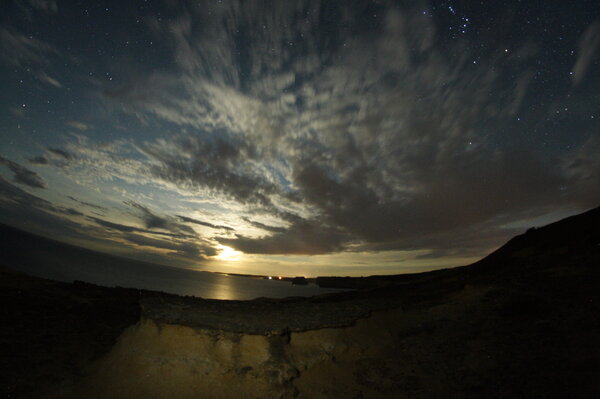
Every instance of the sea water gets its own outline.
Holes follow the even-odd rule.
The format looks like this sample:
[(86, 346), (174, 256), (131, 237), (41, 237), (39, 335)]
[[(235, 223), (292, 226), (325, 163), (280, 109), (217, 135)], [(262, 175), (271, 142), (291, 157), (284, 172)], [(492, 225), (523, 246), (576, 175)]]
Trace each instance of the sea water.
[(319, 288), (316, 284), (294, 285), (289, 281), (272, 280), (260, 278), (229, 275), (166, 266), (78, 250), (56, 251), (54, 247), (47, 250), (40, 247), (26, 251), (15, 251), (10, 254), (10, 267), (35, 276), (66, 282), (81, 281), (109, 287), (117, 286), (158, 291), (181, 295), (189, 295), (210, 299), (233, 300), (248, 300), (261, 297), (276, 298), (295, 296), (311, 296), (342, 291), (338, 289)]

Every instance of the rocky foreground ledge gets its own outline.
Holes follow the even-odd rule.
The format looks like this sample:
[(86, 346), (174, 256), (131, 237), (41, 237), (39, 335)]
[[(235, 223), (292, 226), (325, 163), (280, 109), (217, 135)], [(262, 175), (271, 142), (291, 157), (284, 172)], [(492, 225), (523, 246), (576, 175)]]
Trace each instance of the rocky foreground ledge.
[(309, 298), (299, 298), (271, 299), (263, 298), (250, 301), (230, 301), (208, 300), (191, 297), (157, 296), (142, 298), (141, 303), (143, 317), (167, 324), (183, 325), (199, 329), (217, 330), (240, 333), (266, 335), (275, 335), (326, 328), (338, 328), (351, 326), (359, 319), (366, 318), (375, 310), (389, 309), (401, 306), (401, 302), (397, 296), (388, 296), (374, 290), (370, 292), (330, 294)]

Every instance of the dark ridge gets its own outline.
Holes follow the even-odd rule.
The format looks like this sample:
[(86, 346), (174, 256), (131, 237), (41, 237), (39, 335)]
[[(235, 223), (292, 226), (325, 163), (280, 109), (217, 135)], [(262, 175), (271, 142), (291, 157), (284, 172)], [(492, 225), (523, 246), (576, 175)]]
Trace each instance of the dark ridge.
[(473, 265), (482, 265), (539, 255), (545, 255), (551, 253), (559, 255), (583, 250), (584, 251), (594, 247), (600, 245), (600, 206), (581, 214), (575, 215), (539, 228), (532, 227), (522, 234), (512, 238), (505, 245)]

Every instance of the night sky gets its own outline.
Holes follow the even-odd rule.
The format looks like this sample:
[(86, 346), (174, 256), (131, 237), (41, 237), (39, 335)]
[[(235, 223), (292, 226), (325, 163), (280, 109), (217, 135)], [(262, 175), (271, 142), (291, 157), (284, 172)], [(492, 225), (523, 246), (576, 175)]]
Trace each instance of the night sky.
[(295, 275), (361, 275), (412, 272), (471, 263), (525, 230), (600, 205), (600, 4), (596, 1), (269, 1), (2, 1), (0, 8), (0, 222), (88, 248), (164, 264), (223, 272)]

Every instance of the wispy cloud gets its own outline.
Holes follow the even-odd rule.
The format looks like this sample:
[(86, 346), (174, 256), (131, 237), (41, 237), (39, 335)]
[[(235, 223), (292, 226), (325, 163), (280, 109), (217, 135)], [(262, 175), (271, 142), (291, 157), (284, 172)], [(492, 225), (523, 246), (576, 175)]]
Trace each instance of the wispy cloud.
[(600, 159), (597, 154), (600, 153), (600, 138), (596, 135), (591, 137), (580, 146), (564, 156), (561, 165), (566, 173), (570, 177), (569, 182), (562, 187), (563, 195), (569, 194), (573, 196), (577, 203), (586, 206), (595, 202), (600, 198)]
[[(142, 246), (170, 250), (189, 258), (197, 258), (201, 256), (201, 251), (199, 247), (193, 243), (189, 242), (178, 242), (171, 240), (167, 240), (148, 237), (142, 235), (129, 233), (123, 236), (129, 242)], [(202, 256), (211, 256), (217, 253), (214, 251), (210, 250), (208, 254), (203, 250)]]
[(89, 216), (88, 219), (92, 221), (98, 225), (117, 231), (124, 233), (144, 233), (153, 235), (158, 236), (162, 236), (175, 239), (181, 239), (190, 238), (190, 236), (186, 234), (175, 233), (155, 230), (113, 222), (103, 219)]
[(54, 14), (58, 12), (58, 8), (57, 1), (55, 0), (28, 0), (27, 2), (36, 10), (47, 13), (52, 14)]
[(72, 154), (64, 150), (57, 148), (47, 147), (47, 151), (54, 156), (56, 156), (63, 159), (63, 160), (70, 161), (74, 158)]
[(60, 82), (56, 79), (52, 77), (47, 75), (45, 72), (42, 71), (37, 74), (38, 79), (41, 81), (57, 88), (62, 88), (63, 86), (61, 82)]
[(126, 204), (141, 212), (141, 217), (147, 229), (161, 229), (191, 235), (196, 235), (195, 231), (191, 228), (185, 225), (176, 222), (173, 218), (160, 216), (154, 213), (146, 207), (133, 201), (128, 201)]
[(66, 122), (67, 126), (71, 127), (80, 131), (85, 131), (89, 129), (90, 129), (90, 125), (87, 124), (79, 121), (75, 121), (73, 120)]
[(289, 227), (282, 231), (271, 232), (274, 234), (255, 238), (239, 235), (234, 238), (216, 238), (220, 243), (237, 249), (246, 253), (255, 254), (293, 254), (310, 255), (328, 253), (341, 251), (348, 242), (348, 233), (334, 226), (330, 226), (318, 220), (307, 220), (294, 216), (293, 221)]
[[(61, 55), (58, 49), (45, 41), (30, 35), (23, 34), (13, 29), (5, 27), (0, 27), (0, 62), (12, 67), (21, 68), (42, 83), (59, 89), (63, 88), (63, 84), (48, 71), (52, 66), (53, 60)], [(30, 10), (24, 7), (23, 9), (27, 16)], [(47, 10), (52, 10), (53, 6), (49, 5)], [(37, 1), (41, 4), (45, 2)]]
[(189, 223), (200, 225), (208, 227), (215, 229), (220, 229), (230, 231), (234, 231), (236, 230), (232, 228), (227, 226), (221, 225), (217, 225), (204, 221), (199, 220), (197, 219), (179, 215), (175, 216), (184, 222)]
[(254, 203), (269, 207), (271, 203), (269, 196), (276, 193), (277, 187), (263, 176), (255, 166), (259, 162), (254, 162), (254, 149), (251, 144), (234, 139), (230, 140), (224, 139), (218, 136), (207, 137), (187, 136), (180, 136), (169, 141), (161, 140), (140, 146), (145, 155), (151, 159), (153, 165), (149, 171), (155, 178), (178, 184), (184, 187), (196, 187), (224, 194), (242, 203)]
[[(57, 239), (79, 244), (83, 242), (95, 244), (101, 243), (104, 248), (128, 256), (140, 258), (146, 261), (183, 265), (197, 264), (201, 260), (215, 255), (217, 251), (211, 243), (197, 237), (165, 231), (152, 230), (134, 226), (111, 222), (107, 220), (88, 216), (79, 209), (57, 205), (49, 201), (27, 192), (5, 180), (0, 175), (0, 222), (18, 226), (23, 220), (27, 220), (27, 230), (50, 236)], [(139, 246), (142, 246), (149, 251), (139, 253)], [(93, 224), (85, 224), (80, 220), (87, 220)]]
[(34, 165), (47, 165), (49, 162), (47, 158), (43, 156), (38, 156), (29, 160), (30, 163)]
[(246, 217), (242, 217), (242, 219), (251, 225), (260, 229), (266, 231), (274, 233), (282, 233), (286, 232), (286, 228), (284, 227), (273, 226), (269, 225), (259, 222), (251, 220), (250, 219)]
[(81, 205), (92, 208), (98, 210), (102, 211), (106, 211), (108, 210), (106, 207), (100, 206), (99, 205), (84, 201), (78, 199), (72, 196), (67, 196), (67, 198)]
[[(216, 255), (217, 251), (214, 244), (190, 234), (186, 232), (168, 232), (155, 230), (155, 227), (143, 228), (117, 223), (94, 217), (88, 217), (88, 220), (92, 221), (96, 224), (105, 228), (121, 233), (121, 237), (128, 241), (138, 245), (163, 249), (169, 249), (178, 252), (186, 257), (187, 262), (194, 261)], [(164, 226), (159, 229), (168, 230)]]
[(577, 59), (573, 67), (573, 79), (574, 85), (579, 84), (584, 78), (588, 70), (590, 65), (596, 56), (600, 47), (600, 20), (596, 20), (584, 32), (579, 42), (579, 47)]
[(6, 166), (13, 174), (13, 181), (28, 186), (32, 188), (46, 188), (47, 185), (43, 178), (35, 172), (31, 170), (26, 168), (19, 164), (1, 156), (0, 157), (0, 164)]
[(47, 43), (32, 36), (27, 36), (17, 32), (8, 29), (4, 27), (0, 27), (0, 53), (2, 61), (7, 64), (12, 66), (19, 67), (46, 65), (50, 64), (49, 56), (53, 55), (58, 53), (56, 49)]

